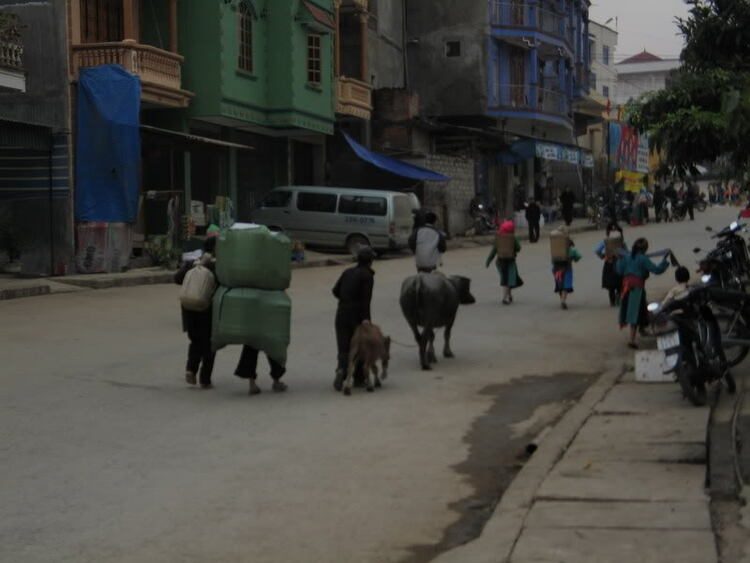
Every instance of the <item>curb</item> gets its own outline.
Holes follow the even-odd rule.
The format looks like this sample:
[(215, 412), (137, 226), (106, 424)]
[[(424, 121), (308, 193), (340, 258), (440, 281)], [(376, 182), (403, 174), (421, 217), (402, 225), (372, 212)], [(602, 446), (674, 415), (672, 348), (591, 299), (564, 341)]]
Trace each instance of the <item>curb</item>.
[(434, 563), (490, 563), (507, 562), (521, 533), (528, 513), (532, 507), (536, 493), (549, 473), (565, 452), (596, 406), (615, 385), (627, 369), (624, 365), (618, 368), (609, 367), (552, 429), (542, 441), (530, 459), (523, 467), (506, 490), (478, 538), (442, 554), (433, 560)]
[(25, 287), (8, 288), (0, 290), (0, 300), (7, 300), (28, 297), (40, 296), (43, 295), (50, 294), (50, 286), (46, 285), (31, 286)]

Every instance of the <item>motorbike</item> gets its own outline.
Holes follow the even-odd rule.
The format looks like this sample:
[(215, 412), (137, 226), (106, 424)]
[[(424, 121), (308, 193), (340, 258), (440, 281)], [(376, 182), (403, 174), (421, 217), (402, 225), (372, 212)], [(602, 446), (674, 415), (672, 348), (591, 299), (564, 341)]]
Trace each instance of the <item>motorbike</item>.
[(663, 305), (659, 303), (651, 303), (647, 308), (653, 316), (654, 334), (657, 336), (657, 348), (665, 353), (666, 373), (674, 373), (685, 397), (694, 405), (699, 406), (705, 405), (707, 400), (706, 385), (723, 381), (730, 393), (735, 393), (736, 385), (723, 350), (721, 328), (710, 305), (710, 288), (697, 287), (688, 290), (686, 294)]
[(473, 227), (476, 234), (483, 235), (493, 231), (495, 227), (492, 219), (492, 215), (488, 209), (482, 203), (470, 207), (469, 213), (473, 220)]
[(672, 202), (672, 213), (671, 213), (673, 221), (682, 221), (686, 218), (688, 210), (687, 204), (683, 198), (679, 198)]
[(694, 206), (697, 211), (702, 212), (706, 211), (708, 204), (705, 197), (705, 194), (701, 193), (696, 201), (695, 206)]

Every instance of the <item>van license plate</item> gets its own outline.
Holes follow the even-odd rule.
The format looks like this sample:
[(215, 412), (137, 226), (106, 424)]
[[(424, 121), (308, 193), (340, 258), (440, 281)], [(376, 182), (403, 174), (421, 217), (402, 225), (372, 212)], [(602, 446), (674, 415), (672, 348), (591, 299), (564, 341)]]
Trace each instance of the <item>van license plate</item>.
[(679, 332), (675, 331), (658, 337), (657, 340), (657, 345), (658, 349), (663, 351), (678, 347), (680, 345), (680, 341)]

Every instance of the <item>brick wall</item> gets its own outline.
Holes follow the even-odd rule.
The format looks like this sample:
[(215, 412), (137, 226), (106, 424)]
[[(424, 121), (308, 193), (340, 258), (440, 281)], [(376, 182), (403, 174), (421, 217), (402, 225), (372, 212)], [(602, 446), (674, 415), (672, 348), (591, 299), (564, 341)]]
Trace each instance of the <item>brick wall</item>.
[(450, 182), (425, 182), (423, 205), (438, 215), (442, 229), (446, 231), (449, 236), (463, 235), (471, 225), (471, 221), (468, 211), (470, 202), (475, 194), (475, 164), (473, 159), (431, 154), (416, 164), (450, 177)]

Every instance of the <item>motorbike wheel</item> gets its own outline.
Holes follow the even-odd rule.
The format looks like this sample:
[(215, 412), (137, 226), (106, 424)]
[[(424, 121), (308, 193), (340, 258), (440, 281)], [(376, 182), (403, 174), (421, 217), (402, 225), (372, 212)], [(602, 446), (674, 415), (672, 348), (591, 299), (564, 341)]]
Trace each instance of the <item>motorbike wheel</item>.
[[(715, 316), (721, 330), (722, 338), (750, 339), (750, 329), (741, 318), (737, 319), (730, 332), (730, 326), (733, 320), (733, 315), (726, 313), (720, 313)], [(743, 346), (738, 344), (736, 345), (723, 345), (724, 353), (729, 367), (734, 367), (740, 364), (747, 356), (750, 351), (750, 346)]]
[(700, 202), (699, 202), (695, 205), (695, 209), (699, 211), (699, 212), (703, 212), (706, 210), (707, 206), (706, 202), (702, 201)]
[(707, 401), (707, 395), (704, 381), (698, 381), (698, 374), (696, 369), (690, 363), (683, 361), (676, 367), (676, 375), (684, 396), (695, 406), (704, 406)]

